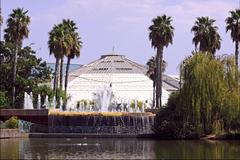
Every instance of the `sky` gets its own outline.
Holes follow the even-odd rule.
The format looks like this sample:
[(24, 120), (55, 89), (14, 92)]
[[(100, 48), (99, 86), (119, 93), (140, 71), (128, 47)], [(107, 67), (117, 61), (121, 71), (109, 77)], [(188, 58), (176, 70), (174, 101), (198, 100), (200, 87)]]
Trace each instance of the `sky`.
[(55, 62), (54, 56), (49, 56), (49, 50), (47, 45), (48, 37), (48, 32), (53, 28), (54, 24), (61, 23), (62, 19), (69, 19), (73, 20), (77, 23), (78, 29), (83, 45), (80, 58), (72, 60), (72, 63), (81, 64), (86, 64), (94, 60), (98, 59), (101, 55), (110, 53), (114, 46), (114, 51), (119, 54), (123, 54), (128, 58), (141, 64), (145, 64), (150, 57), (155, 55), (156, 51), (152, 48), (148, 37), (149, 33), (148, 27), (152, 24), (152, 19), (156, 17), (165, 14), (172, 17), (172, 24), (175, 28), (174, 33), (173, 44), (164, 49), (164, 59), (167, 63), (166, 74), (179, 74), (179, 65), (184, 58), (189, 55), (194, 48), (192, 41), (193, 35), (190, 31), (197, 17), (204, 16), (208, 16), (216, 20), (215, 25), (219, 26), (219, 32), (222, 39), (221, 49), (217, 51), (217, 55), (230, 54), (234, 54), (234, 44), (231, 39), (229, 33), (226, 33), (225, 26), (225, 20), (230, 10), (234, 10), (239, 7), (239, 0), (2, 0), (2, 12), (5, 24), (3, 25), (2, 30), (6, 27), (6, 21), (12, 10), (19, 7), (28, 10), (28, 14), (31, 18), (29, 38), (24, 40), (24, 45), (29, 45), (36, 50), (37, 56), (48, 62)]

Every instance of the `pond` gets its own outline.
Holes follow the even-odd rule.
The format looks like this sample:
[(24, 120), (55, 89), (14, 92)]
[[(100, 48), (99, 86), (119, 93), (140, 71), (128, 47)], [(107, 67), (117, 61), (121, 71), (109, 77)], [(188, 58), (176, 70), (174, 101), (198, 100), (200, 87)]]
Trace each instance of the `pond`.
[(31, 138), (33, 139), (24, 138), (26, 139), (1, 139), (0, 142), (1, 147), (0, 152), (0, 159), (104, 159), (114, 159), (112, 158), (121, 159), (239, 159), (240, 155), (240, 141), (202, 141), (198, 140), (194, 141), (174, 141), (176, 140), (169, 141), (146, 139), (124, 138), (86, 138), (72, 139), (66, 138), (62, 139), (58, 138), (53, 138), (49, 139), (45, 138), (41, 139)]

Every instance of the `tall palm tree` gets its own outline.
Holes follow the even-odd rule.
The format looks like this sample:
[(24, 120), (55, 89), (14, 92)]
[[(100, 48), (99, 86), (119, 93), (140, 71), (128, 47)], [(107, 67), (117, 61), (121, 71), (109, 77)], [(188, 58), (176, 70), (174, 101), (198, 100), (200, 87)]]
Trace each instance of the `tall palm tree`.
[(174, 32), (174, 27), (171, 25), (172, 19), (164, 14), (165, 15), (159, 16), (158, 16), (152, 20), (153, 24), (149, 27), (150, 34), (149, 32), (149, 38), (151, 42), (152, 47), (155, 49), (157, 49), (157, 54), (156, 58), (157, 68), (156, 89), (156, 105), (157, 107), (161, 107), (162, 105), (161, 101), (162, 93), (162, 71), (163, 55), (163, 51), (164, 47), (168, 47), (169, 44), (172, 43)]
[[(151, 107), (155, 108), (156, 90), (155, 91), (156, 87), (156, 75), (157, 67), (156, 60), (156, 56), (152, 56), (148, 61), (146, 64), (148, 67), (147, 73), (146, 74), (153, 82), (153, 104), (152, 104), (153, 106)], [(166, 61), (163, 60), (162, 67), (162, 73), (165, 72), (166, 66), (167, 65)]]
[(15, 86), (16, 80), (17, 62), (17, 58), (18, 50), (21, 48), (23, 39), (28, 37), (29, 31), (30, 18), (27, 14), (28, 11), (24, 11), (24, 9), (22, 8), (16, 8), (18, 9), (14, 9), (12, 13), (10, 14), (8, 19), (7, 20), (7, 27), (5, 30), (5, 34), (4, 36), (6, 41), (9, 42), (13, 43), (15, 46), (14, 54), (13, 59), (13, 70), (12, 89), (12, 106), (15, 107)]
[[(49, 38), (48, 45), (50, 53), (50, 55), (53, 54), (56, 59), (55, 68), (54, 81), (54, 85), (53, 87), (56, 97), (58, 97), (58, 93), (57, 93), (59, 77), (60, 72), (59, 63), (60, 60), (63, 60), (64, 55), (67, 53), (69, 53), (69, 47), (71, 43), (71, 41), (67, 38), (65, 29), (63, 24), (57, 24), (59, 25), (55, 25), (51, 31), (49, 33)], [(60, 80), (61, 82), (61, 79)]]
[(82, 44), (81, 39), (79, 35), (76, 31), (78, 28), (76, 27), (76, 23), (74, 21), (67, 19), (68, 20), (63, 20), (63, 24), (65, 25), (67, 31), (67, 35), (68, 33), (72, 38), (72, 42), (71, 46), (70, 53), (66, 55), (67, 57), (67, 62), (65, 78), (65, 86), (64, 84), (65, 91), (65, 95), (67, 91), (68, 78), (69, 74), (69, 67), (71, 59), (76, 58), (74, 57), (79, 57), (80, 55), (80, 49), (82, 46)]
[(236, 9), (235, 11), (230, 11), (230, 15), (226, 20), (226, 32), (230, 31), (231, 37), (233, 41), (234, 43), (235, 41), (235, 60), (236, 72), (236, 76), (235, 76), (238, 83), (238, 63), (239, 49), (240, 33), (240, 9)]
[(191, 32), (194, 32), (194, 36), (193, 40), (192, 40), (195, 46), (195, 51), (209, 52), (210, 53), (213, 55), (215, 55), (216, 50), (219, 50), (221, 46), (221, 39), (219, 33), (217, 32), (218, 28), (218, 27), (213, 25), (215, 21), (216, 20), (211, 19), (208, 17), (198, 17), (194, 25), (191, 30)]

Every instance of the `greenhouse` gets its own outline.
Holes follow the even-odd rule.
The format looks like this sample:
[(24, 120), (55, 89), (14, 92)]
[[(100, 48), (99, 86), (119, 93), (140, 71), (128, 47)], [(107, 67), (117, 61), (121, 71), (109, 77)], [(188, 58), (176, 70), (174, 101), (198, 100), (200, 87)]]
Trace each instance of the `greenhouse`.
[[(98, 59), (73, 71), (69, 75), (69, 80), (67, 92), (69, 97), (68, 104), (70, 106), (76, 106), (77, 103), (84, 100), (91, 101), (94, 99), (94, 95), (97, 93), (107, 89), (111, 89), (113, 96), (113, 101), (120, 103), (125, 103), (131, 101), (141, 101), (151, 106), (153, 97), (153, 81), (146, 76), (147, 68), (146, 66), (139, 64), (128, 59), (123, 55), (111, 53), (112, 54), (103, 55)], [(171, 92), (178, 89), (178, 80), (172, 76), (163, 75), (162, 103), (164, 104), (166, 103), (170, 93)]]

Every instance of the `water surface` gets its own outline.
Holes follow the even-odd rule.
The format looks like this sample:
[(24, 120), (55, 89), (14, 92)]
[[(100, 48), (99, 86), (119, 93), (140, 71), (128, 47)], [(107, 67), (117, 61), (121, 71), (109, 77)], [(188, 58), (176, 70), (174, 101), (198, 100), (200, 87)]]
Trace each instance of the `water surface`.
[(145, 139), (138, 139), (130, 138), (126, 139), (122, 138), (98, 138), (64, 139), (55, 138), (49, 139), (46, 138), (42, 139), (24, 139), (1, 139), (0, 142), (1, 147), (0, 150), (0, 159), (104, 159), (114, 159), (112, 158), (121, 159), (240, 159), (240, 141), (165, 141)]

